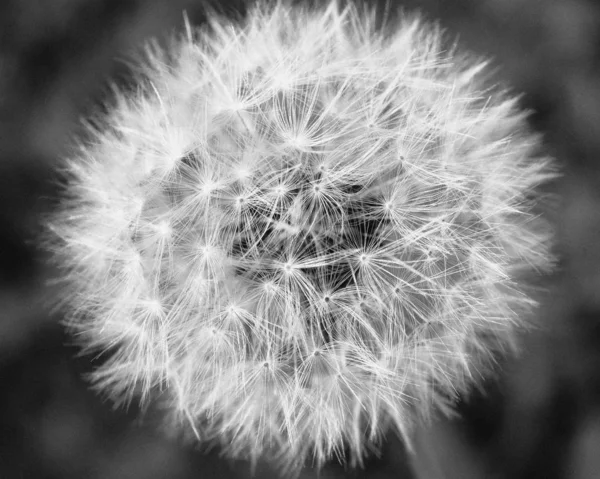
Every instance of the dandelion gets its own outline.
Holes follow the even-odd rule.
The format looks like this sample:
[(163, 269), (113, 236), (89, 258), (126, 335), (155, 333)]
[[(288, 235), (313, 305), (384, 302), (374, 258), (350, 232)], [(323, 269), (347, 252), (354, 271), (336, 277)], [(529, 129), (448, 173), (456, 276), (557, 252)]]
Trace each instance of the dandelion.
[(168, 48), (150, 45), (139, 73), (137, 90), (118, 93), (109, 113), (89, 124), (90, 137), (66, 163), (67, 197), (51, 220), (49, 245), (63, 269), (69, 326), (87, 350), (111, 353), (94, 374), (95, 385), (120, 404), (136, 398), (144, 404), (160, 390), (172, 427), (192, 432), (203, 444), (219, 444), (230, 457), (271, 460), (287, 471), (296, 471), (310, 459), (319, 466), (334, 456), (358, 464), (389, 429), (409, 440), (411, 427), (437, 410), (449, 411), (456, 396), (469, 390), (498, 353), (515, 343), (515, 334), (534, 302), (524, 291), (523, 273), (550, 269), (549, 231), (534, 211), (537, 186), (556, 176), (550, 160), (540, 153), (539, 139), (527, 129), (526, 116), (510, 93), (486, 86), (484, 63), (444, 48), (440, 30), (416, 17), (403, 17), (381, 29), (375, 28), (376, 11), (331, 3), (317, 11), (280, 2), (252, 8), (244, 22), (232, 24), (215, 16), (207, 26), (174, 39)]

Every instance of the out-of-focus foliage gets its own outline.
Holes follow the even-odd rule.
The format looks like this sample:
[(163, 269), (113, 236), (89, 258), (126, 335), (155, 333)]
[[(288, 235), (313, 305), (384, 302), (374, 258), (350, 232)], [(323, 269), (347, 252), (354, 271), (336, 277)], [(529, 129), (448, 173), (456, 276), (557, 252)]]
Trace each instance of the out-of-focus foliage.
[[(181, 27), (184, 8), (193, 23), (202, 22), (202, 2), (186, 0), (119, 1), (115, 0), (62, 1), (8, 0), (0, 4), (0, 269), (0, 477), (121, 478), (245, 477), (246, 466), (238, 468), (217, 458), (217, 452), (203, 453), (183, 448), (154, 432), (154, 414), (149, 410), (142, 426), (133, 421), (138, 412), (114, 412), (98, 397), (89, 392), (80, 374), (91, 371), (90, 357), (71, 359), (77, 350), (62, 333), (56, 316), (42, 307), (41, 296), (56, 293), (42, 282), (51, 274), (35, 244), (40, 215), (51, 209), (58, 192), (52, 187), (53, 165), (66, 151), (68, 138), (78, 131), (78, 120), (104, 95), (108, 79), (127, 84), (127, 65), (121, 61), (141, 40)], [(523, 94), (522, 105), (534, 109), (533, 125), (544, 134), (548, 149), (565, 167), (565, 178), (553, 188), (563, 199), (552, 219), (558, 224), (562, 271), (545, 280), (550, 291), (539, 314), (540, 326), (525, 337), (521, 357), (502, 365), (502, 379), (485, 385), (482, 392), (465, 399), (460, 409), (462, 419), (434, 424), (417, 435), (414, 467), (419, 477), (576, 478), (592, 478), (598, 469), (600, 390), (600, 250), (597, 246), (600, 221), (600, 7), (592, 0), (409, 0), (396, 3), (420, 10), (459, 37), (462, 46), (494, 58), (498, 76)], [(408, 464), (399, 444), (390, 440), (381, 459), (373, 458), (363, 471), (345, 473), (333, 465), (321, 477), (401, 477)], [(272, 477), (270, 471), (258, 468), (257, 477)]]

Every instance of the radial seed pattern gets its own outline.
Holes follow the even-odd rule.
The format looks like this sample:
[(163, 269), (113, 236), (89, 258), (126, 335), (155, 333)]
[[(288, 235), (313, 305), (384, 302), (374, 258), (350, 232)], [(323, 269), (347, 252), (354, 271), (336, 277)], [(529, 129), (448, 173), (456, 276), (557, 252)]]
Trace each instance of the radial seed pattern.
[(345, 450), (358, 461), (389, 426), (402, 433), (433, 408), (448, 406), (459, 392), (466, 391), (493, 354), (513, 342), (515, 329), (532, 303), (517, 282), (524, 271), (549, 267), (548, 231), (530, 211), (536, 197), (532, 189), (554, 175), (514, 98), (484, 87), (482, 63), (443, 49), (439, 30), (416, 18), (400, 20), (382, 31), (375, 29), (375, 10), (337, 9), (335, 2), (316, 12), (283, 3), (251, 10), (242, 26), (213, 19), (210, 26), (175, 40), (168, 48), (149, 46), (136, 91), (120, 92), (109, 114), (89, 125), (92, 136), (67, 163), (70, 196), (52, 221), (53, 243), (69, 285), (69, 324), (88, 348), (112, 353), (93, 375), (97, 386), (118, 401), (146, 400), (156, 388), (166, 393), (173, 420), (194, 432), (201, 441), (218, 442), (232, 457), (267, 457), (294, 469), (310, 456), (319, 464)]

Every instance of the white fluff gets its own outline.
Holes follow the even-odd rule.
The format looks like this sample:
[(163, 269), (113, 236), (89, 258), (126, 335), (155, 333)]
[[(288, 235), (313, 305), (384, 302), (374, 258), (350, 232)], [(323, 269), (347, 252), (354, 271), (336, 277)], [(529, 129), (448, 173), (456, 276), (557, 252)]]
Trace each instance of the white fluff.
[(352, 462), (360, 461), (390, 427), (406, 436), (412, 424), (439, 408), (446, 410), (458, 393), (467, 391), (496, 353), (514, 342), (515, 331), (534, 302), (522, 290), (519, 279), (524, 271), (551, 267), (548, 228), (530, 212), (536, 197), (533, 189), (555, 174), (513, 97), (502, 91), (485, 87), (483, 63), (443, 49), (439, 30), (415, 17), (400, 19), (380, 30), (375, 29), (375, 11), (329, 5), (316, 11), (281, 3), (252, 9), (241, 26), (216, 17), (207, 27), (173, 40), (167, 51), (150, 45), (139, 75), (138, 90), (118, 93), (113, 107), (67, 164), (69, 196), (51, 221), (51, 246), (64, 270), (70, 326), (87, 349), (112, 353), (93, 375), (97, 386), (117, 401), (127, 403), (135, 396), (145, 402), (157, 388), (167, 395), (171, 424), (192, 430), (201, 442), (220, 444), (228, 455), (256, 460), (265, 456), (293, 473), (309, 458), (318, 464), (349, 451)]

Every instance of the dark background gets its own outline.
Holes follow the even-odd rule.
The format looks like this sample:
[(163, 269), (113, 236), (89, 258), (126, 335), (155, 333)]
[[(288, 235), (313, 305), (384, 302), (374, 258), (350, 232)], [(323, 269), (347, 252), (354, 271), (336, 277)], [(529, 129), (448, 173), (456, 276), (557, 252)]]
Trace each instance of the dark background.
[[(60, 317), (45, 310), (43, 298), (61, 293), (44, 283), (53, 274), (44, 255), (35, 248), (42, 215), (50, 210), (59, 193), (52, 183), (58, 161), (65, 153), (68, 140), (78, 131), (78, 121), (105, 96), (107, 81), (127, 82), (127, 69), (122, 59), (143, 40), (181, 27), (184, 8), (194, 24), (203, 21), (202, 0), (3, 0), (0, 4), (0, 479), (58, 478), (79, 479), (248, 477), (248, 466), (219, 460), (218, 451), (204, 452), (168, 439), (157, 432), (155, 414), (149, 413), (142, 422), (136, 407), (117, 411), (88, 389), (82, 376), (93, 368), (89, 357), (79, 357), (59, 324)], [(543, 280), (549, 288), (536, 319), (540, 326), (524, 336), (521, 356), (503, 361), (500, 376), (459, 404), (460, 418), (440, 421), (418, 431), (415, 442), (418, 454), (410, 460), (393, 437), (385, 444), (382, 457), (370, 460), (363, 471), (346, 471), (333, 464), (322, 473), (323, 478), (354, 477), (383, 478), (410, 477), (409, 464), (420, 479), (455, 478), (563, 478), (584, 479), (600, 477), (600, 246), (600, 56), (600, 5), (591, 0), (415, 0), (395, 3), (419, 10), (458, 37), (463, 47), (492, 58), (499, 78), (523, 93), (522, 105), (533, 110), (531, 124), (544, 135), (546, 147), (564, 169), (564, 178), (547, 188), (561, 199), (550, 216), (558, 230), (559, 271)], [(230, 15), (243, 4), (241, 0), (221, 7)], [(261, 465), (255, 477), (274, 477), (273, 473)], [(315, 471), (305, 470), (303, 478), (316, 477)]]

